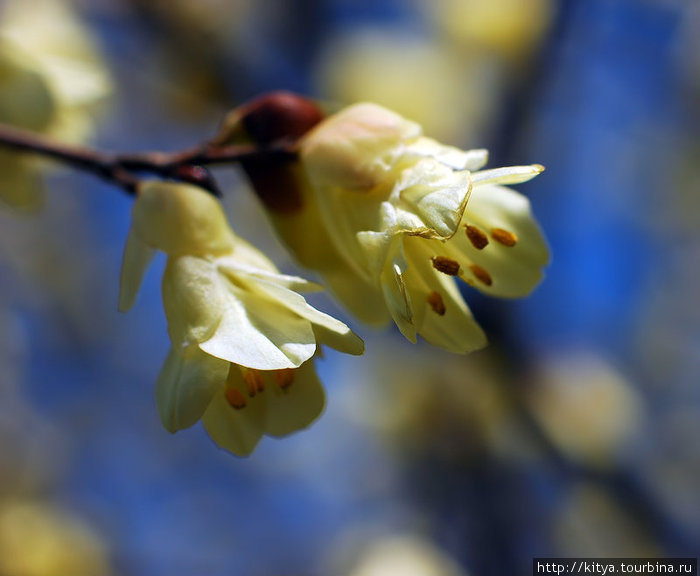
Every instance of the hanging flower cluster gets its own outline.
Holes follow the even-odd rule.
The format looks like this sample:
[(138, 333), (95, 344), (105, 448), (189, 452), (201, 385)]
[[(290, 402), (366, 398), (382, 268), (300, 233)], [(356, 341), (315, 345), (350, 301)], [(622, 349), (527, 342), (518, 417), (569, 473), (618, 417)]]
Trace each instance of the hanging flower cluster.
[(128, 310), (133, 304), (145, 270), (155, 250), (167, 253), (167, 263), (163, 279), (163, 300), (172, 346), (157, 382), (156, 399), (163, 426), (172, 432), (191, 426), (201, 419), (208, 433), (218, 445), (238, 455), (250, 454), (263, 434), (281, 436), (306, 427), (319, 416), (325, 404), (324, 393), (314, 370), (312, 359), (321, 344), (352, 354), (363, 353), (363, 343), (345, 324), (313, 308), (297, 291), (319, 289), (301, 278), (281, 274), (263, 254), (233, 233), (217, 199), (200, 188), (190, 185), (147, 181), (139, 188), (133, 208), (133, 221), (124, 256), (119, 309)]
[[(468, 308), (453, 278), (458, 278), (486, 294), (503, 297), (525, 297), (541, 279), (549, 257), (546, 243), (531, 213), (528, 199), (504, 185), (527, 181), (543, 171), (540, 165), (520, 166), (483, 170), (488, 155), (485, 150), (462, 151), (423, 136), (420, 126), (376, 104), (356, 104), (320, 121), (299, 142), (299, 165), (287, 172), (289, 190), (293, 189), (297, 201), (290, 207), (262, 194), (277, 231), (301, 264), (318, 272), (331, 291), (355, 316), (368, 323), (380, 325), (392, 319), (407, 338), (415, 343), (417, 335), (452, 352), (465, 353), (485, 346), (486, 338)], [(253, 185), (260, 189), (260, 182), (252, 179)]]

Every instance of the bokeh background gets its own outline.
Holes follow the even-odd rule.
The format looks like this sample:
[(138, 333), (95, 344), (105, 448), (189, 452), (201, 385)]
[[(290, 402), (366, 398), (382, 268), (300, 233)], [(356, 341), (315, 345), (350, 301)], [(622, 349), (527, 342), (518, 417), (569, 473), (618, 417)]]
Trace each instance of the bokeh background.
[[(698, 556), (700, 536), (700, 4), (689, 0), (297, 0), (86, 0), (70, 4), (98, 45), (114, 89), (95, 115), (94, 145), (105, 150), (177, 150), (212, 136), (224, 111), (267, 90), (290, 89), (334, 105), (373, 100), (424, 124), (426, 134), (457, 146), (490, 148), (490, 166), (542, 163), (548, 171), (518, 189), (528, 196), (551, 245), (552, 259), (544, 283), (524, 301), (491, 300), (465, 288), (465, 297), (492, 341), (488, 349), (463, 357), (403, 340), (394, 330), (378, 331), (359, 326), (325, 296), (314, 302), (348, 321), (367, 341), (366, 357), (346, 358), (329, 351), (319, 368), (329, 398), (326, 413), (309, 430), (282, 440), (265, 439), (251, 457), (241, 460), (217, 449), (199, 426), (172, 436), (160, 427), (152, 389), (169, 344), (158, 290), (163, 260), (150, 271), (137, 305), (127, 316), (116, 313), (121, 252), (129, 224), (130, 197), (98, 180), (64, 169), (47, 172), (47, 204), (32, 216), (0, 210), (0, 573), (4, 576), (158, 575), (181, 576), (480, 576), (530, 574), (532, 556)], [(216, 169), (233, 228), (266, 251), (285, 272), (300, 273), (276, 240), (255, 198), (235, 168)]]

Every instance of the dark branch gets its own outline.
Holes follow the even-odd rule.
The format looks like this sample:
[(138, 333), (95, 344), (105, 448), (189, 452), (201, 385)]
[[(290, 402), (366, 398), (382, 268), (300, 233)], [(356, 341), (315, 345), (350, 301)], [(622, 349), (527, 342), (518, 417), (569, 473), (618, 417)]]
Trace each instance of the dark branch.
[(33, 132), (0, 124), (0, 147), (37, 154), (52, 159), (80, 170), (92, 173), (121, 187), (129, 194), (134, 194), (140, 180), (139, 175), (145, 173), (199, 185), (214, 194), (220, 196), (216, 182), (204, 166), (237, 163), (251, 158), (288, 159), (296, 158), (295, 143), (287, 141), (281, 141), (264, 147), (246, 144), (217, 147), (208, 142), (188, 150), (172, 152), (150, 152), (115, 154), (106, 153), (90, 148), (59, 143)]

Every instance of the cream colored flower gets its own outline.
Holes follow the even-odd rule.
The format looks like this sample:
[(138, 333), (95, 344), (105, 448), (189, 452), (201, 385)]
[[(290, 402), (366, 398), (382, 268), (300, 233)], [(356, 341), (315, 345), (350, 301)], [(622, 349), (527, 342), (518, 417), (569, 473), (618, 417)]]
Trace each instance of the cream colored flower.
[[(496, 296), (513, 297), (527, 295), (540, 280), (549, 255), (543, 238), (532, 216), (527, 199), (503, 185), (527, 181), (544, 170), (538, 165), (479, 170), (487, 160), (486, 150), (461, 151), (422, 136), (421, 127), (378, 105), (358, 103), (323, 121), (302, 139), (300, 153), (307, 181), (305, 201), (306, 219), (316, 218), (323, 222), (328, 241), (313, 257), (301, 253), (299, 260), (314, 263), (331, 289), (351, 311), (367, 322), (380, 323), (392, 318), (405, 336), (415, 342), (417, 333), (432, 343), (456, 352), (466, 352), (486, 345), (485, 336), (473, 318), (451, 276), (459, 277), (479, 290)], [(304, 231), (277, 225), (282, 237), (293, 247), (299, 243), (292, 237)]]
[(0, 501), (0, 574), (5, 576), (105, 576), (111, 572), (105, 543), (98, 536), (94, 528), (79, 518), (62, 510), (49, 502), (36, 500), (11, 499)]
[(171, 432), (191, 426), (200, 419), (217, 444), (238, 455), (250, 454), (263, 434), (282, 436), (307, 426), (321, 413), (325, 402), (323, 390), (315, 373), (312, 359), (321, 343), (351, 354), (362, 354), (364, 344), (346, 325), (310, 306), (296, 290), (315, 290), (320, 287), (301, 278), (281, 274), (265, 256), (231, 232), (218, 200), (202, 190), (191, 185), (149, 182), (141, 185), (133, 210), (133, 225), (126, 247), (119, 307), (126, 311), (133, 303), (144, 272), (154, 250), (162, 250), (168, 257), (163, 280), (163, 299), (172, 347), (157, 382), (156, 399), (163, 424)]
[[(42, 133), (62, 141), (80, 143), (89, 137), (93, 127), (92, 108), (111, 90), (111, 84), (94, 44), (67, 4), (57, 0), (7, 0), (0, 11), (0, 122)], [(36, 207), (41, 199), (42, 188), (36, 161), (7, 152), (0, 152), (0, 172), (3, 176), (0, 185), (0, 200), (14, 207), (29, 209)]]

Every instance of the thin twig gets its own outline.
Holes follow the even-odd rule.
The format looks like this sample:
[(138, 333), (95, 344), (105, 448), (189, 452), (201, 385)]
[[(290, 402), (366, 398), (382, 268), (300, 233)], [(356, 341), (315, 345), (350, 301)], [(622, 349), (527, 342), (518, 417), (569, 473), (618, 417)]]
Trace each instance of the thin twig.
[(56, 142), (39, 134), (0, 123), (0, 146), (14, 150), (34, 153), (49, 158), (78, 169), (92, 173), (121, 187), (129, 194), (134, 194), (140, 180), (139, 174), (146, 173), (199, 185), (216, 195), (220, 195), (212, 176), (202, 167), (217, 164), (232, 164), (255, 158), (268, 158), (291, 159), (296, 157), (294, 142), (283, 141), (263, 148), (250, 144), (230, 145), (217, 148), (208, 142), (186, 150), (171, 152), (154, 151), (130, 153), (105, 153), (91, 148)]

